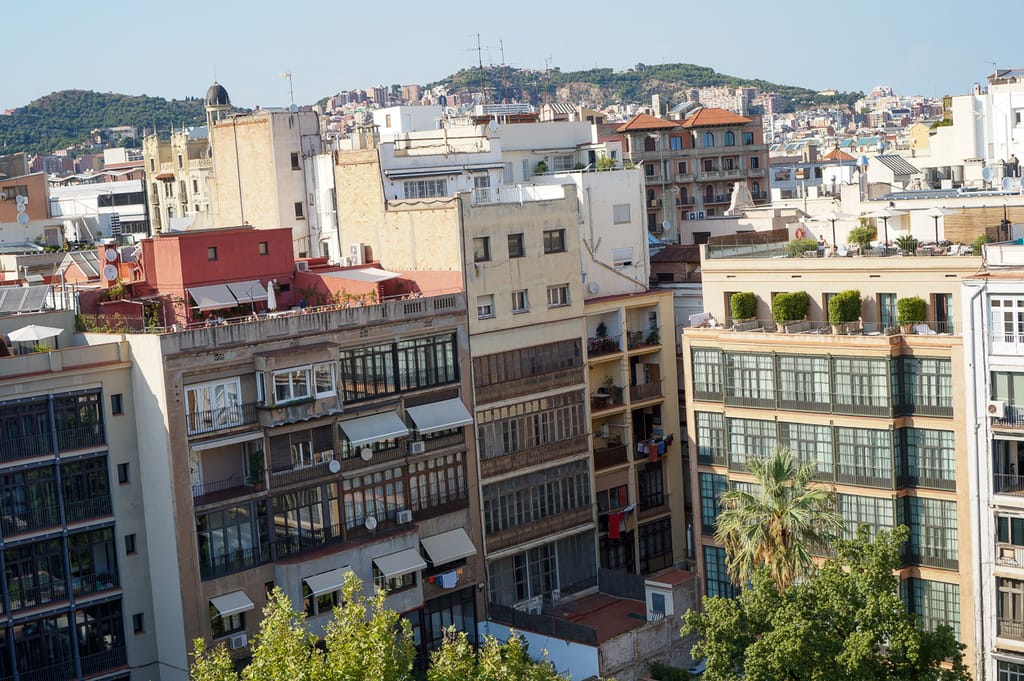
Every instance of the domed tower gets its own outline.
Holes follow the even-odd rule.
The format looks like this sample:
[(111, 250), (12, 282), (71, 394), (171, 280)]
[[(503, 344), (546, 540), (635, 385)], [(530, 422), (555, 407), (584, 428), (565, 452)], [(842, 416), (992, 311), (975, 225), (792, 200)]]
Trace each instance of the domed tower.
[(208, 89), (205, 100), (205, 108), (207, 119), (207, 126), (212, 129), (213, 124), (221, 120), (227, 116), (231, 109), (231, 103), (226, 89), (215, 81)]

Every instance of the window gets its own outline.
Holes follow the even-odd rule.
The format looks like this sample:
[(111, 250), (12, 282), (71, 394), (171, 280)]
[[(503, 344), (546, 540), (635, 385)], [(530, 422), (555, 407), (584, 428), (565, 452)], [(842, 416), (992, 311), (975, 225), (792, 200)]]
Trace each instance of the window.
[(129, 475), (129, 463), (118, 463), (117, 466), (117, 470), (118, 482), (121, 484), (125, 484), (130, 482)]
[(906, 558), (911, 564), (956, 570), (958, 566), (958, 546), (956, 502), (943, 500), (914, 497), (904, 497), (898, 508), (898, 521), (910, 528), (911, 535), (908, 544), (904, 549)]
[(592, 502), (589, 476), (586, 460), (570, 463), (483, 486), (483, 510), (485, 526), (488, 533), (498, 532), (589, 506)]
[(724, 466), (727, 462), (724, 414), (713, 412), (695, 412), (696, 426), (696, 439), (699, 462)]
[(341, 350), (341, 361), (344, 392), (343, 398), (347, 401), (359, 401), (397, 392), (399, 390), (392, 343)]
[(185, 386), (187, 430), (189, 434), (198, 434), (243, 424), (243, 411), (241, 407), (241, 394), (240, 379), (236, 377), (217, 381)]
[(473, 358), (475, 387), (498, 385), (504, 387), (509, 382), (560, 371), (572, 369), (578, 370), (582, 365), (581, 343), (577, 340), (555, 341), (544, 345), (521, 348)]
[(302, 202), (294, 202), (294, 214), (296, 219), (304, 219), (304, 215), (303, 204)]
[(613, 224), (622, 224), (631, 222), (630, 208), (630, 204), (617, 204), (613, 206)]
[(269, 254), (269, 245), (267, 241), (262, 241), (258, 243), (258, 255), (265, 256)]
[(398, 377), (401, 389), (406, 390), (429, 387), (451, 383), (458, 380), (455, 341), (454, 334), (444, 334), (400, 341), (396, 347), (398, 366)]
[(124, 536), (125, 554), (130, 555), (135, 554), (137, 550), (136, 545), (136, 534), (132, 533)]
[[(901, 581), (901, 596), (907, 604), (909, 611), (919, 615), (925, 628), (933, 632), (938, 625), (948, 625), (959, 640), (960, 608), (959, 585), (955, 584), (914, 578)], [(997, 605), (998, 617), (1003, 618), (1002, 610), (1003, 600), (1003, 582), (1016, 581), (999, 579), (999, 601)], [(1017, 591), (1013, 597), (1019, 602), (1021, 592)], [(1022, 620), (1024, 617), (1012, 617), (1011, 619)], [(1018, 615), (1024, 615), (1023, 611), (1017, 610)]]
[(726, 563), (726, 553), (724, 548), (704, 545), (703, 549), (706, 581), (706, 594), (710, 597), (720, 597), (731, 598), (739, 595), (739, 588), (732, 583), (728, 575)]
[(775, 406), (775, 390), (776, 386), (772, 356), (767, 354), (743, 353), (730, 352), (725, 354), (725, 399), (728, 405), (771, 408)]
[(1014, 546), (1024, 546), (1024, 517), (999, 514), (997, 517), (997, 541), (1001, 543), (1010, 544)]
[(891, 489), (893, 485), (893, 453), (891, 433), (887, 430), (859, 428), (836, 427), (836, 434), (838, 466), (838, 481), (852, 484)]
[(299, 153), (297, 152), (291, 152), (290, 156), (291, 164), (291, 170), (300, 170)]
[(723, 394), (722, 369), (722, 352), (716, 349), (692, 348), (692, 365), (694, 398), (701, 400), (721, 401)]
[(178, 169), (183, 169), (184, 165), (183, 160), (183, 155), (178, 153), (177, 158)]
[(552, 157), (551, 170), (555, 172), (562, 172), (572, 170), (575, 165), (575, 159), (573, 155), (569, 154), (564, 154), (562, 155), (555, 155)]
[(1024, 344), (1024, 296), (992, 296), (989, 302), (993, 344), (993, 352), (1015, 354), (1019, 345)]
[(655, 167), (653, 163), (645, 163), (641, 165), (643, 165), (646, 177), (650, 178), (654, 177), (655, 173)]
[(547, 254), (563, 252), (566, 250), (565, 237), (565, 229), (555, 229), (553, 230), (545, 230), (543, 233), (544, 253)]
[(735, 146), (735, 137), (734, 132), (730, 131), (726, 131), (724, 135), (724, 146)]
[(914, 428), (904, 428), (896, 430), (901, 462), (901, 480), (903, 484), (944, 489), (955, 489), (955, 449), (953, 432), (949, 431)]
[(613, 267), (618, 268), (633, 266), (633, 248), (631, 247), (613, 249), (612, 254)]
[(721, 495), (726, 491), (728, 482), (726, 476), (717, 474), (699, 473), (702, 534), (714, 535), (717, 518), (721, 509), (720, 505)]
[(775, 447), (778, 439), (775, 421), (734, 418), (726, 419), (729, 437), (729, 463), (731, 470), (745, 470), (747, 462), (751, 459), (769, 457)]
[(883, 330), (896, 328), (897, 324), (897, 295), (894, 293), (878, 293), (878, 303), (880, 315), (880, 320)]
[(386, 577), (379, 569), (376, 565), (373, 565), (373, 578), (375, 587), (380, 590), (385, 590), (390, 593), (414, 587), (416, 584), (416, 572), (405, 573), (391, 577)]
[(318, 594), (313, 594), (309, 586), (303, 581), (303, 606), (305, 614), (312, 617), (318, 615), (331, 613), (335, 607), (341, 604), (341, 594), (340, 590), (331, 591)]
[(410, 508), (414, 511), (427, 512), (433, 509), (443, 510), (446, 506), (467, 500), (468, 493), (464, 452), (458, 452), (410, 463), (408, 467)]
[(754, 144), (754, 133), (749, 131), (742, 133), (742, 141), (744, 145), (749, 145)]
[(509, 406), (482, 410), (477, 415), (478, 452), (482, 458), (493, 458), (524, 450), (553, 445), (583, 436), (587, 431), (584, 404), (585, 393), (581, 390), (528, 401)]
[(524, 289), (520, 290), (515, 290), (512, 292), (513, 308), (513, 313), (523, 313), (529, 311), (528, 290)]
[(297, 400), (326, 397), (336, 394), (335, 371), (332, 361), (274, 371), (271, 376), (274, 393), (274, 403), (278, 405)]
[(483, 237), (475, 237), (472, 239), (473, 255), (474, 262), (484, 262), (490, 260), (490, 238), (485, 236)]
[(486, 319), (494, 317), (494, 298), (493, 294), (485, 294), (477, 297), (477, 311), (478, 319)]
[(996, 681), (1024, 681), (1024, 665), (1008, 661), (1000, 660), (996, 660), (997, 670), (997, 677)]
[(253, 567), (267, 558), (267, 550), (269, 546), (267, 505), (264, 501), (226, 508), (198, 515), (196, 519), (196, 535), (202, 579), (206, 579)]
[(193, 193), (198, 193), (199, 191), (199, 187), (198, 180), (194, 179), (193, 178), (192, 184), (193, 182)]
[(829, 363), (827, 357), (815, 356), (797, 356), (781, 355), (777, 357), (778, 367), (780, 408), (820, 411), (828, 411), (830, 404)]
[(423, 180), (407, 181), (403, 182), (403, 191), (405, 199), (413, 199), (447, 196), (447, 179), (438, 179), (436, 180)]
[(672, 565), (672, 548), (671, 521), (669, 517), (640, 526), (637, 531), (639, 546), (639, 556), (640, 572), (645, 575)]
[(704, 147), (706, 148), (715, 147), (714, 137), (713, 133), (707, 131), (704, 135)]
[(888, 416), (890, 408), (891, 400), (888, 363), (885, 359), (838, 358), (833, 359), (833, 390), (834, 410), (838, 413)]
[(569, 289), (569, 284), (561, 284), (547, 287), (547, 295), (548, 307), (556, 307), (567, 306), (570, 304)]
[(144, 618), (143, 613), (136, 613), (132, 615), (133, 630), (135, 634), (139, 634), (144, 632)]
[(815, 463), (818, 474), (818, 478), (832, 480), (834, 467), (834, 457), (832, 435), (832, 430), (830, 426), (804, 423), (792, 423), (782, 422), (780, 426), (780, 443), (790, 448), (798, 461)]
[(862, 524), (868, 527), (872, 537), (880, 530), (891, 530), (895, 525), (895, 506), (892, 498), (873, 497), (847, 494), (837, 494), (838, 510), (844, 521), (843, 536), (847, 539), (853, 539)]
[(749, 157), (749, 165), (750, 169), (758, 169), (760, 166), (760, 160), (758, 156)]
[(210, 246), (207, 250), (208, 261), (218, 261), (218, 249), (214, 246)]
[(213, 638), (218, 638), (245, 631), (245, 613), (241, 612), (223, 617), (211, 603), (209, 609), (212, 634)]
[(670, 136), (670, 149), (674, 151), (678, 151), (682, 150), (682, 138), (679, 136)]
[(119, 415), (124, 413), (123, 408), (123, 395), (119, 393), (110, 395), (111, 407), (111, 413), (115, 415)]
[(688, 173), (688, 161), (678, 161), (677, 167), (678, 173), (684, 175)]
[(364, 525), (367, 517), (375, 517), (378, 521), (395, 520), (398, 509), (407, 508), (406, 501), (403, 466), (370, 473), (350, 479), (346, 479), (342, 481), (345, 526), (350, 530)]
[(516, 258), (525, 257), (525, 252), (524, 237), (523, 233), (516, 233), (514, 234), (509, 234), (507, 238), (508, 248), (508, 258)]

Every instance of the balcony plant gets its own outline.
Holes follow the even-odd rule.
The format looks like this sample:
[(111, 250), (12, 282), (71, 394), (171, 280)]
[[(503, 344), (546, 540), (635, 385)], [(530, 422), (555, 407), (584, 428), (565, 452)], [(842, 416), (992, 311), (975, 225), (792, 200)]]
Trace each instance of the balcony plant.
[(772, 301), (772, 312), (773, 320), (781, 325), (782, 331), (788, 323), (803, 320), (806, 316), (810, 303), (809, 295), (804, 291), (789, 292), (777, 294)]
[(248, 458), (248, 474), (247, 481), (249, 485), (253, 487), (255, 491), (262, 491), (264, 480), (264, 453), (262, 449), (257, 449), (249, 453)]
[(870, 249), (871, 241), (877, 238), (877, 228), (868, 224), (867, 218), (861, 218), (859, 226), (851, 229), (848, 235), (848, 240), (851, 244), (855, 244), (859, 247), (862, 254)]
[(738, 292), (732, 294), (729, 301), (732, 320), (739, 321), (749, 320), (755, 318), (757, 307), (757, 296), (752, 292)]
[(862, 302), (859, 290), (844, 290), (831, 298), (828, 303), (828, 319), (834, 334), (850, 333), (861, 318)]
[(658, 330), (655, 328), (650, 328), (648, 333), (645, 339), (645, 343), (649, 345), (655, 345), (659, 344), (660, 340), (660, 336)]
[(926, 303), (920, 296), (912, 296), (911, 297), (901, 298), (897, 300), (897, 322), (900, 326), (903, 333), (910, 333), (914, 324), (919, 324), (925, 321), (927, 308)]
[(785, 249), (787, 257), (803, 257), (803, 254), (809, 252), (817, 253), (818, 247), (818, 242), (812, 238), (806, 239), (798, 239), (792, 240), (786, 243)]
[(545, 161), (541, 159), (534, 167), (533, 174), (540, 175), (548, 172), (548, 167)]
[(919, 242), (917, 239), (908, 233), (899, 235), (895, 240), (895, 243), (903, 255), (915, 255)]

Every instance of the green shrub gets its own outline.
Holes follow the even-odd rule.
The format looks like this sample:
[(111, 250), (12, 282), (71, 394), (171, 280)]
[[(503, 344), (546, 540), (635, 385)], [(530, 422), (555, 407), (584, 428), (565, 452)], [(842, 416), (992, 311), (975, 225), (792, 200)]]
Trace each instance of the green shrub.
[(775, 296), (772, 302), (772, 312), (773, 320), (777, 322), (786, 322), (800, 320), (806, 316), (810, 303), (809, 295), (803, 291), (795, 291), (797, 292), (780, 293)]
[(545, 161), (541, 159), (535, 166), (533, 171), (535, 175), (539, 175), (548, 172), (548, 167)]
[(757, 296), (752, 292), (736, 292), (730, 298), (730, 306), (731, 314), (733, 319), (748, 319), (756, 316), (757, 304)]
[(913, 253), (917, 249), (919, 242), (916, 238), (909, 234), (902, 234), (896, 238), (895, 243), (900, 250)]
[(603, 156), (597, 160), (596, 167), (597, 171), (607, 171), (612, 170), (615, 166), (615, 160), (607, 156)]
[(973, 255), (981, 255), (983, 250), (983, 245), (993, 241), (991, 237), (986, 233), (982, 233), (973, 241)]
[(860, 246), (862, 250), (870, 249), (870, 242), (877, 238), (877, 229), (867, 223), (866, 219), (862, 218), (859, 226), (850, 230), (848, 237), (848, 241), (853, 244)]
[(920, 296), (914, 296), (910, 297), (897, 299), (897, 324), (911, 324), (923, 322), (926, 317), (926, 303)]
[(830, 299), (828, 303), (828, 319), (830, 324), (839, 324), (857, 321), (860, 319), (862, 310), (862, 300), (859, 290), (846, 290), (837, 294)]
[(818, 242), (812, 238), (810, 239), (802, 239), (792, 240), (786, 243), (785, 249), (787, 257), (801, 257), (804, 252), (818, 251)]
[(650, 677), (656, 681), (690, 681), (691, 677), (685, 669), (675, 667), (656, 661), (649, 663)]

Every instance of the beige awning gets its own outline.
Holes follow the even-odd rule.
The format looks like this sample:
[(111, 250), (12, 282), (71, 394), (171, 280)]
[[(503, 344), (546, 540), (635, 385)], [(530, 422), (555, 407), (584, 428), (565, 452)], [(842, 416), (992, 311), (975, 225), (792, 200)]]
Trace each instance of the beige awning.
[(346, 435), (351, 445), (356, 446), (394, 438), (408, 436), (408, 428), (394, 411), (390, 411), (366, 417), (341, 421), (339, 425)]
[(420, 434), (427, 434), (466, 425), (473, 423), (473, 419), (460, 398), (456, 398), (407, 408), (406, 412), (415, 424)]
[(307, 577), (303, 580), (309, 588), (313, 595), (319, 595), (340, 590), (344, 582), (346, 573), (351, 572), (351, 567), (347, 565), (336, 569)]
[(263, 431), (255, 431), (223, 438), (192, 443), (189, 448), (195, 451), (199, 451), (237, 444), (243, 443), (249, 441), (259, 440), (263, 438)]
[(416, 548), (410, 548), (399, 552), (375, 558), (372, 561), (386, 578), (390, 578), (424, 569), (427, 565)]
[(228, 286), (224, 284), (188, 288), (187, 292), (193, 300), (197, 308), (202, 311), (209, 310), (231, 308), (237, 306), (237, 301)]
[(210, 602), (222, 617), (226, 617), (254, 609), (254, 604), (247, 596), (244, 591), (239, 590), (215, 597), (210, 599)]
[(477, 554), (477, 550), (464, 528), (459, 527), (453, 530), (421, 539), (421, 543), (431, 563), (436, 567)]

